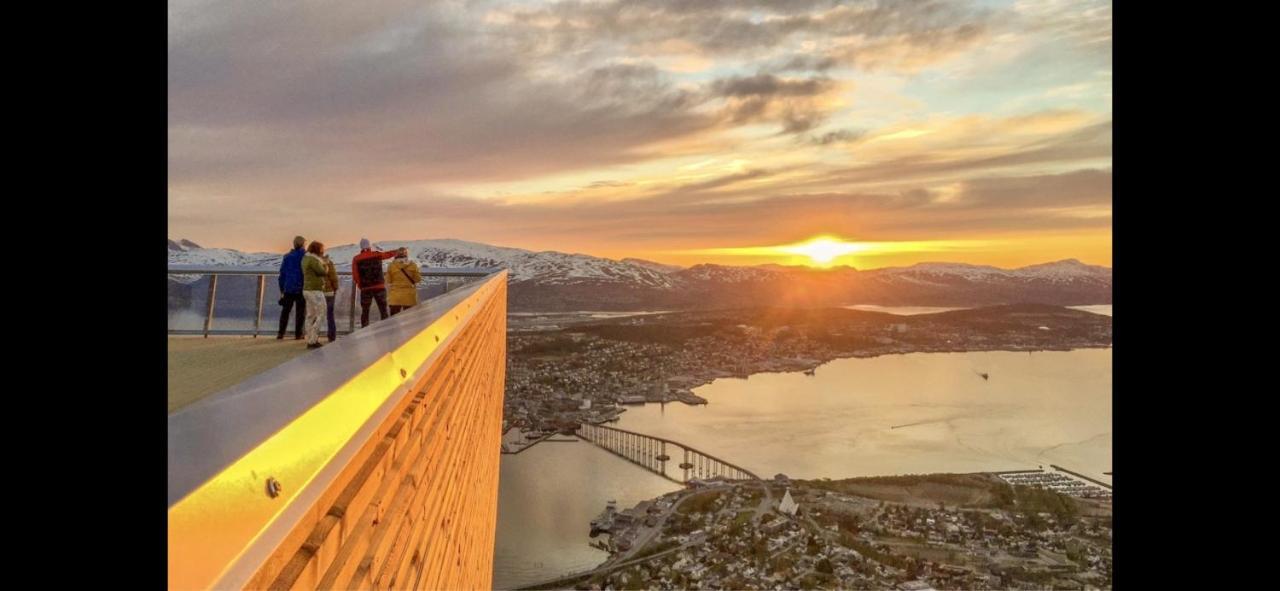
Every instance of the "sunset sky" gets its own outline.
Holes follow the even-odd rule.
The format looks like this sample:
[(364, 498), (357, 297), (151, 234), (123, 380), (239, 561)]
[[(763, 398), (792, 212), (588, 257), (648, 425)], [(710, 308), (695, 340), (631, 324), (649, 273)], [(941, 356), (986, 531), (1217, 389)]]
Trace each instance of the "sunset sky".
[(293, 2), (169, 0), (169, 236), (212, 246), (282, 252), (296, 233), (334, 245), (358, 241), (451, 238), (531, 249), (641, 258), (676, 264), (798, 262), (786, 246), (823, 236), (847, 243), (834, 262), (868, 268), (938, 260), (1013, 267), (1066, 258), (1111, 265), (1112, 181), (1111, 2), (984, 1), (659, 0), (655, 1)]

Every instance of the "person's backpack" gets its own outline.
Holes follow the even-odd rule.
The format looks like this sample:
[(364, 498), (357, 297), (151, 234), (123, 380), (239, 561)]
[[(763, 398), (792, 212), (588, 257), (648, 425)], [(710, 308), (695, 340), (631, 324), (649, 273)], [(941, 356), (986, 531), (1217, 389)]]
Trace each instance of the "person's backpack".
[(359, 261), (355, 270), (360, 276), (361, 284), (365, 286), (376, 285), (384, 283), (382, 260), (375, 257), (370, 257)]

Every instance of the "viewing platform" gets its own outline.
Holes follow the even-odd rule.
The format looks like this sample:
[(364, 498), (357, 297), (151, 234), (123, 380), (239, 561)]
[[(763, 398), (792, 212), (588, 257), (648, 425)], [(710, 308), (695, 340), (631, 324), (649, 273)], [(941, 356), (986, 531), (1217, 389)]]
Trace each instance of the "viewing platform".
[[(311, 351), (291, 336), (276, 341), (274, 327), (262, 331), (262, 293), (269, 270), (255, 270), (256, 302), (233, 299), (217, 285), (230, 283), (181, 268), (183, 282), (170, 280), (168, 463), (168, 573), (170, 589), (312, 589), (316, 588), (487, 589), (491, 587), (505, 368), (507, 271), (482, 269), (459, 271), (468, 281), (421, 300), (419, 305)], [(207, 315), (197, 331), (174, 325), (182, 323), (193, 291), (182, 287), (203, 282)], [(230, 312), (231, 322), (218, 327), (218, 309)]]
[(199, 336), (171, 336), (168, 340), (168, 411), (172, 412), (205, 396), (229, 387), (259, 373), (266, 371), (307, 352), (303, 341), (297, 341), (290, 335), (286, 341), (272, 338), (255, 338), (243, 336), (218, 336), (206, 338)]

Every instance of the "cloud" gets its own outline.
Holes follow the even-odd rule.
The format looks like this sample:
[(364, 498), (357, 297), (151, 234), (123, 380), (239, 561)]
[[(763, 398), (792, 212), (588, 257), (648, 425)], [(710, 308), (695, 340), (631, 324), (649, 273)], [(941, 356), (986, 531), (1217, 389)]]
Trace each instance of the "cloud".
[(436, 197), (429, 202), (409, 203), (399, 201), (371, 202), (369, 207), (391, 217), (416, 216), (490, 222), (515, 222), (558, 235), (581, 231), (585, 240), (606, 242), (627, 235), (632, 245), (640, 247), (679, 238), (695, 243), (711, 240), (771, 240), (788, 233), (836, 232), (868, 239), (889, 239), (907, 230), (914, 236), (968, 235), (1014, 229), (1061, 230), (1110, 227), (1110, 216), (1083, 218), (1062, 214), (1075, 208), (1109, 209), (1111, 202), (1111, 171), (1084, 169), (1053, 175), (981, 177), (962, 183), (957, 200), (939, 204), (937, 191), (920, 186), (893, 192), (855, 192), (779, 193), (757, 200), (728, 200), (699, 193), (770, 175), (771, 171), (751, 171), (702, 183), (684, 185), (649, 199), (567, 204), (554, 202), (524, 203), (482, 202), (468, 199)]
[(458, 16), (441, 7), (397, 2), (355, 11), (334, 4), (229, 3), (205, 5), (199, 11), (179, 10), (169, 41), (169, 133), (171, 182), (174, 186), (241, 191), (311, 182), (352, 191), (396, 184), (511, 178), (640, 160), (647, 144), (696, 135), (720, 124), (711, 114), (695, 113), (684, 94), (646, 67), (605, 65), (564, 78), (538, 76), (528, 58), (505, 52), (463, 28)]
[(800, 133), (811, 129), (826, 119), (828, 114), (817, 98), (838, 88), (836, 82), (824, 77), (813, 77), (802, 79), (787, 79), (768, 73), (759, 73), (753, 76), (724, 78), (711, 83), (709, 91), (712, 97), (727, 98), (728, 104), (723, 112), (728, 121), (734, 124), (774, 121), (781, 125), (783, 133)]
[(792, 96), (811, 97), (827, 91), (832, 87), (832, 80), (825, 78), (812, 78), (797, 80), (784, 79), (772, 74), (763, 73), (748, 77), (733, 77), (714, 81), (711, 89), (714, 95), (729, 97)]
[[(677, 40), (699, 51), (720, 56), (758, 57), (779, 48), (819, 41), (838, 42), (840, 50), (810, 63), (821, 64), (826, 60), (853, 63), (856, 59), (882, 67), (892, 66), (894, 52), (921, 61), (927, 53), (939, 58), (957, 46), (973, 42), (986, 28), (991, 12), (957, 3), (934, 0), (885, 0), (877, 2), (805, 1), (788, 2), (730, 1), (657, 1), (641, 3), (620, 0), (600, 2), (565, 1), (531, 7), (523, 6), (496, 9), (503, 22), (514, 25), (511, 30), (532, 51), (584, 54), (608, 51), (609, 46), (620, 44), (644, 54), (662, 53), (668, 41)], [(906, 46), (918, 46), (918, 50), (902, 51)]]
[(834, 144), (854, 143), (867, 136), (868, 131), (863, 129), (841, 129), (829, 132), (818, 136), (811, 136), (806, 140), (811, 144), (824, 146)]
[[(1079, 14), (1059, 2), (1020, 2), (1003, 9), (950, 1), (701, 0), (511, 2), (496, 0), (268, 3), (243, 0), (172, 0), (169, 5), (168, 65), (170, 221), (179, 233), (214, 245), (302, 231), (335, 236), (372, 229), (409, 238), (447, 234), (479, 240), (583, 250), (578, 244), (691, 242), (748, 238), (761, 243), (808, 230), (874, 233), (994, 231), (1018, 227), (1065, 229), (1109, 224), (1111, 113), (1081, 106), (1109, 87), (1110, 9), (1107, 3), (1087, 4)], [(1019, 110), (965, 103), (980, 85)], [(1008, 38), (1016, 49), (1009, 60), (981, 60)]]
[[(790, 80), (770, 71), (681, 86), (651, 63), (618, 63), (620, 59), (664, 51), (750, 56), (772, 53), (776, 43), (841, 40), (842, 48), (918, 44), (932, 52), (954, 31), (981, 30), (985, 13), (930, 1), (859, 3), (812, 1), (770, 2), (556, 2), (536, 7), (498, 3), (423, 3), (396, 1), (356, 7), (338, 2), (287, 4), (242, 1), (208, 2), (176, 0), (170, 7), (169, 55), (170, 184), (179, 189), (229, 192), (275, 190), (293, 183), (318, 182), (335, 191), (373, 190), (396, 184), (512, 179), (640, 161), (652, 156), (647, 146), (710, 134), (727, 127), (772, 122), (789, 135), (809, 131), (827, 119), (830, 110), (814, 98), (839, 86), (825, 76)], [(779, 68), (831, 69), (837, 57), (793, 54)], [(729, 103), (718, 110), (706, 104), (717, 97)]]

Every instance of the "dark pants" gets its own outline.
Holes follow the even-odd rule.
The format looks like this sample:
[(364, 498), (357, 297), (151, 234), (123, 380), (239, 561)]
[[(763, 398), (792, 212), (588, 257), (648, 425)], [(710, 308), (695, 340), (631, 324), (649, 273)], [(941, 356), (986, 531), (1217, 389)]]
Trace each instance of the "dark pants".
[(278, 338), (282, 338), (285, 334), (288, 324), (288, 319), (291, 311), (296, 303), (295, 339), (303, 339), (303, 325), (306, 306), (304, 296), (300, 293), (288, 293), (284, 294), (283, 299), (282, 311), (279, 322)]
[(361, 327), (367, 327), (369, 323), (370, 306), (373, 301), (376, 301), (379, 309), (381, 319), (385, 319), (389, 316), (387, 308), (385, 287), (380, 289), (362, 290), (360, 294), (361, 316)]
[(336, 324), (334, 315), (335, 311), (335, 295), (326, 295), (325, 298), (327, 307), (328, 337), (329, 342), (336, 340)]
[(407, 305), (403, 306), (397, 305), (390, 305), (390, 315), (393, 316), (401, 311), (412, 307), (412, 305)]

